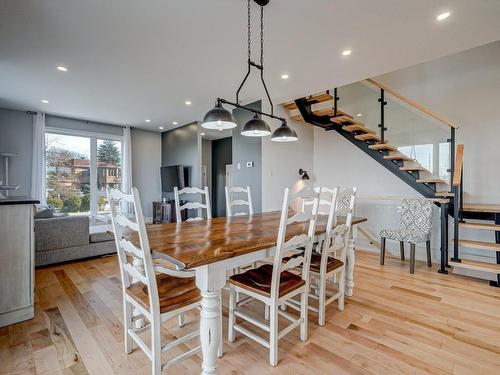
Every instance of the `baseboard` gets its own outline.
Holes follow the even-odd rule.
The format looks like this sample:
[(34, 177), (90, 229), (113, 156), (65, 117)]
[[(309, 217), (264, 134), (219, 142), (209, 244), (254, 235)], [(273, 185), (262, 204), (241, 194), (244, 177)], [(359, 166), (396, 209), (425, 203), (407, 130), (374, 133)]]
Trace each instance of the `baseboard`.
[(27, 306), (29, 307), (22, 308), (2, 314), (0, 316), (0, 327), (4, 327), (13, 324), (34, 318), (34, 306)]

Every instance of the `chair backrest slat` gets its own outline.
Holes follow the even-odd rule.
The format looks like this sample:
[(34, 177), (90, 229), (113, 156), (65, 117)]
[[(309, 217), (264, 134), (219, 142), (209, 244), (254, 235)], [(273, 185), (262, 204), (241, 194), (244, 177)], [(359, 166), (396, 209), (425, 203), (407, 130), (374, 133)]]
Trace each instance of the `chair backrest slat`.
[[(291, 193), (289, 188), (285, 189), (277, 240), (276, 250), (273, 265), (273, 271), (271, 285), (271, 298), (278, 298), (279, 294), (279, 284), (281, 273), (289, 269), (302, 265), (302, 272), (301, 276), (304, 281), (308, 282), (310, 261), (315, 233), (319, 200), (319, 193), (309, 188), (305, 187), (295, 193)], [(288, 216), (294, 199), (308, 200), (312, 201), (312, 207), (311, 212), (303, 212), (295, 213), (289, 218)], [(283, 266), (283, 258), (286, 252), (298, 249), (305, 246), (304, 254), (288, 261)], [(297, 228), (301, 228), (301, 232), (296, 234), (291, 238), (286, 241), (287, 231), (292, 227)]]
[(433, 204), (430, 200), (420, 199), (402, 199), (400, 211), (401, 211), (400, 229), (408, 229), (429, 234), (432, 232), (432, 210)]
[[(140, 282), (145, 285), (149, 299), (149, 306), (152, 314), (159, 314), (159, 301), (156, 277), (147, 234), (145, 222), (137, 188), (132, 187), (132, 194), (126, 194), (116, 189), (108, 189), (107, 192), (108, 201), (110, 205), (111, 218), (120, 268), (122, 284), (124, 292), (128, 288), (134, 283)], [(118, 209), (125, 201), (132, 206), (132, 217), (127, 217), (121, 212)], [(139, 247), (123, 237), (131, 232), (137, 232)], [(129, 262), (129, 257), (132, 257), (132, 263)]]
[[(199, 215), (201, 211), (205, 210), (205, 217), (208, 220), (212, 218), (209, 191), (207, 186), (202, 189), (195, 187), (187, 187), (180, 190), (176, 187), (174, 187), (174, 195), (176, 215), (176, 219), (179, 224), (182, 220), (182, 211), (192, 209), (197, 209)], [(203, 202), (189, 201), (181, 205), (180, 195), (201, 195), (202, 201)], [(204, 218), (203, 216), (197, 216), (193, 218), (189, 218), (185, 221), (190, 221), (203, 220)]]
[[(253, 215), (253, 208), (250, 187), (231, 187), (225, 186), (226, 210), (226, 216), (230, 217), (235, 216)], [(233, 208), (234, 206), (247, 206), (248, 212), (239, 211), (237, 213)], [(244, 194), (247, 196), (243, 198), (233, 199), (234, 193), (239, 194)]]

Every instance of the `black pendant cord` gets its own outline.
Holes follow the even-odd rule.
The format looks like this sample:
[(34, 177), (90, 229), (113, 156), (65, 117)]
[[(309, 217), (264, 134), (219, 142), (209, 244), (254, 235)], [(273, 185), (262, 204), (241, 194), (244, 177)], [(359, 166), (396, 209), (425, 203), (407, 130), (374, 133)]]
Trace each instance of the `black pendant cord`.
[[(264, 11), (263, 12), (264, 6), (260, 6), (261, 10), (260, 21), (261, 19), (260, 30), (260, 64), (253, 62), (251, 58), (251, 7), (250, 0), (247, 0), (247, 44), (248, 51), (247, 66), (247, 72), (236, 93), (236, 104), (240, 105), (239, 104), (239, 95), (251, 72), (251, 68), (252, 66), (260, 70), (261, 74), (260, 74), (262, 83), (264, 87), (267, 97), (271, 107), (271, 116), (268, 117), (274, 117), (274, 107), (264, 79), (263, 53), (264, 47), (264, 27), (263, 23)], [(226, 101), (227, 104), (231, 104), (230, 103)]]

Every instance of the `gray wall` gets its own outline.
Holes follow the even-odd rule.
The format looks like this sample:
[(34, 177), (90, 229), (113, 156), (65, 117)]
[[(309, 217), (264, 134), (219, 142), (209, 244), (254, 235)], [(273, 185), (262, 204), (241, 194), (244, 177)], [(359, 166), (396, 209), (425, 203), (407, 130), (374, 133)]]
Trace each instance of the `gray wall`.
[(201, 183), (201, 137), (199, 133), (199, 126), (196, 122), (162, 133), (161, 151), (161, 158), (162, 166), (177, 165), (183, 165), (187, 167), (191, 167), (190, 182), (190, 186), (200, 187)]
[(212, 141), (212, 169), (213, 173), (212, 178), (212, 185), (213, 189), (212, 194), (212, 209), (214, 217), (222, 217), (226, 216), (225, 197), (226, 175), (226, 165), (232, 164), (232, 137), (225, 138)]
[[(253, 113), (237, 107), (233, 112), (238, 127), (233, 130), (233, 146), (232, 150), (233, 168), (233, 186), (242, 186), (240, 187), (250, 186), (251, 190), (253, 207), (254, 212), (258, 213), (262, 211), (262, 137), (248, 137), (241, 135), (241, 130), (245, 123), (253, 117)], [(262, 106), (262, 102), (258, 101), (245, 106), (261, 111)], [(246, 166), (248, 162), (253, 162), (254, 166), (250, 168)]]
[[(9, 176), (9, 184), (20, 185), (18, 190), (9, 194), (12, 196), (25, 196), (30, 195), (31, 187), (31, 176), (32, 154), (33, 141), (32, 126), (32, 116), (23, 111), (19, 111), (6, 109), (0, 109), (0, 152), (13, 152), (19, 154), (10, 159), (9, 166), (10, 171)], [(4, 175), (4, 164), (2, 159), (0, 165), (0, 180)]]
[(160, 177), (161, 157), (161, 134), (159, 133), (136, 129), (132, 129), (131, 134), (132, 164), (132, 185), (138, 188), (143, 209), (144, 216), (148, 217), (152, 217), (152, 201), (161, 201), (161, 181)]

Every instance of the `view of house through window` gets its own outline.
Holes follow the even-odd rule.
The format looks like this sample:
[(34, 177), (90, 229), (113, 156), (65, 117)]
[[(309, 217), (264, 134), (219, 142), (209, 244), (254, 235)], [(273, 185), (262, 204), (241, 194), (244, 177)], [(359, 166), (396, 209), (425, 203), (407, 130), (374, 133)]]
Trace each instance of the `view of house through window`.
[(106, 199), (106, 189), (110, 187), (120, 188), (121, 178), (121, 168), (122, 142), (117, 140), (97, 138), (98, 137), (62, 134), (47, 132), (46, 137), (47, 202), (60, 212), (72, 215), (79, 214), (90, 215), (92, 224), (109, 223), (109, 206)]

